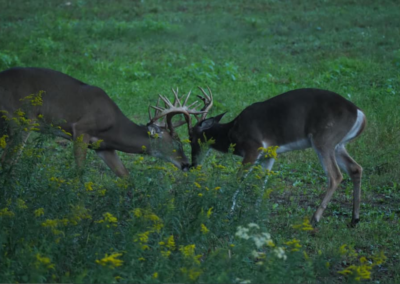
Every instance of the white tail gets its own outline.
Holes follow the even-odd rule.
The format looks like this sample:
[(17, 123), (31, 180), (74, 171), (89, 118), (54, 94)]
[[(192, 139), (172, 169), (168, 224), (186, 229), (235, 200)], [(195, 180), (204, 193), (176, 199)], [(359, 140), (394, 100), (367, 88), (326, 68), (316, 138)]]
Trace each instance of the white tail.
[[(231, 122), (224, 124), (218, 123), (224, 114), (199, 121), (190, 131), (190, 137), (192, 149), (192, 166), (196, 165), (201, 154), (201, 148), (197, 140), (204, 141), (204, 136), (215, 139), (215, 143), (210, 147), (223, 152), (227, 152), (231, 144), (236, 144), (234, 154), (244, 157), (242, 164), (253, 164), (262, 157), (259, 147), (279, 146), (277, 153), (303, 149), (312, 147), (316, 152), (328, 178), (328, 189), (320, 205), (312, 218), (314, 224), (319, 221), (333, 194), (342, 180), (342, 176), (339, 167), (349, 174), (354, 185), (352, 226), (359, 221), (362, 167), (355, 162), (346, 151), (345, 147), (346, 143), (360, 135), (366, 125), (366, 118), (363, 112), (352, 103), (336, 93), (324, 90), (314, 89), (297, 89), (277, 96), (263, 102), (256, 103), (246, 108)], [(271, 170), (275, 159), (269, 158), (261, 162), (265, 169)]]

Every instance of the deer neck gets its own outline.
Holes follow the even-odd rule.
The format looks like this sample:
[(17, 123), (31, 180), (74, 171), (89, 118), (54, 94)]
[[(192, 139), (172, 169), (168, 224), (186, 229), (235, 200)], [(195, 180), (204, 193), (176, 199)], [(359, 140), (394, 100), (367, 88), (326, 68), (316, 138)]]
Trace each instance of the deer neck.
[(225, 124), (217, 124), (213, 126), (213, 127), (205, 131), (204, 133), (207, 138), (207, 139), (211, 139), (211, 137), (216, 142), (210, 145), (213, 149), (223, 152), (228, 152), (230, 145), (234, 142), (229, 138), (229, 133), (233, 125), (233, 121)]
[(110, 141), (112, 145), (108, 145), (118, 151), (129, 153), (141, 153), (145, 152), (151, 148), (150, 140), (147, 127), (143, 125), (138, 125), (131, 121), (126, 117), (120, 120), (120, 122), (117, 128), (110, 132), (110, 137), (104, 141)]

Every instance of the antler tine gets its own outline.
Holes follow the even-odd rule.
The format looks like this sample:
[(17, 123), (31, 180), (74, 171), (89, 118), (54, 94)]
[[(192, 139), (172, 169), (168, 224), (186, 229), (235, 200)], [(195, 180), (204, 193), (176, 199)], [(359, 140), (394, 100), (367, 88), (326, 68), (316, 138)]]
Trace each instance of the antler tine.
[(168, 107), (174, 107), (174, 106), (169, 100), (167, 97), (163, 96), (160, 94), (159, 96), (164, 102), (167, 108)]
[(191, 104), (188, 106), (186, 107), (189, 109), (192, 107), (196, 106), (194, 105), (201, 103), (199, 101), (195, 101), (195, 102)]
[(178, 89), (177, 87), (176, 92), (172, 87), (172, 92), (173, 92), (175, 97), (174, 104), (172, 104), (176, 107), (182, 107), (182, 105), (179, 98), (178, 93)]
[(159, 114), (159, 112), (163, 112), (161, 111), (166, 110), (162, 108), (157, 106), (149, 106), (152, 108), (156, 110), (155, 116)]
[(204, 107), (200, 110), (204, 112), (203, 113), (201, 119), (202, 120), (204, 120), (206, 117), (209, 111), (213, 104), (213, 96), (210, 88), (207, 85), (208, 90), (210, 94), (210, 97), (200, 86), (199, 88), (204, 95), (204, 97), (198, 96), (198, 97), (202, 99), (204, 103)]
[(210, 89), (208, 85), (207, 88), (210, 94), (211, 99), (210, 97), (211, 103), (213, 101), (213, 97), (211, 89)]
[[(198, 87), (204, 95), (207, 100), (211, 100), (211, 99), (208, 95), (204, 90), (203, 88), (199, 87)], [(210, 89), (208, 87), (207, 85), (207, 87), (210, 92)], [(198, 97), (200, 97), (199, 95)]]
[(159, 103), (160, 99), (158, 98), (156, 106), (149, 106), (148, 109), (149, 116), (149, 120), (152, 121), (153, 119), (151, 116), (151, 108), (155, 109), (154, 113), (154, 117), (156, 117), (158, 113), (158, 111), (162, 111), (163, 110), (159, 107)]
[[(157, 125), (161, 127), (165, 127), (166, 125), (165, 120), (165, 116), (162, 120), (161, 123), (156, 123), (156, 120), (160, 118), (162, 116), (158, 116), (165, 110), (161, 107), (159, 107), (160, 99), (161, 98), (158, 98), (156, 106), (149, 106), (148, 109), (150, 123), (156, 124)], [(154, 116), (152, 119), (151, 114), (151, 108), (155, 109), (154, 110)]]
[[(182, 101), (183, 95), (179, 100), (178, 87), (175, 91), (172, 87), (172, 91), (174, 95), (174, 103), (172, 104), (170, 100), (165, 96), (159, 94), (157, 104), (149, 107), (149, 113), (150, 123), (158, 124), (160, 126), (167, 127), (172, 135), (176, 135), (174, 128), (178, 127), (186, 123), (188, 124), (188, 130), (190, 131), (192, 127), (191, 118), (191, 112), (197, 113), (195, 109), (190, 110), (186, 105), (186, 104), (191, 92), (187, 96), (184, 104), (182, 106)], [(181, 119), (177, 122), (172, 123), (172, 118), (179, 114), (184, 114), (185, 121)], [(163, 118), (163, 126), (155, 122), (161, 118)], [(152, 118), (150, 108), (154, 108), (155, 112)], [(166, 107), (160, 106), (160, 101), (163, 101)]]
[(151, 106), (148, 107), (149, 121), (151, 121), (152, 120), (151, 115)]
[(184, 102), (183, 106), (186, 106), (186, 104), (190, 96), (191, 92), (191, 90), (190, 90), (186, 97), (185, 101)]

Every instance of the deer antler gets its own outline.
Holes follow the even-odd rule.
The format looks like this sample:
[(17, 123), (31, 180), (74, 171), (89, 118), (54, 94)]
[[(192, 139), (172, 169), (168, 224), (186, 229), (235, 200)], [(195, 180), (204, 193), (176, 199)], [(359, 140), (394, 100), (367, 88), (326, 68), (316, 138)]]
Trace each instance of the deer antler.
[(204, 106), (201, 110), (203, 113), (200, 119), (200, 120), (199, 119), (197, 115), (195, 115), (195, 116), (198, 121), (201, 121), (205, 120), (206, 117), (213, 104), (213, 96), (210, 88), (207, 86), (210, 96), (208, 96), (206, 92), (200, 87), (198, 87), (204, 95), (203, 97), (198, 95), (197, 97), (198, 97), (204, 102)]
[[(181, 99), (182, 100), (184, 96), (182, 96), (180, 100), (178, 94), (178, 88), (176, 91), (172, 89), (172, 91), (174, 94), (174, 103), (172, 103), (167, 97), (160, 94), (156, 106), (149, 106), (149, 113), (150, 123), (154, 123), (159, 119), (163, 117), (163, 121), (164, 127), (168, 127), (172, 135), (175, 133), (174, 128), (178, 127), (186, 123), (188, 124), (188, 130), (192, 129), (192, 124), (190, 114), (197, 115), (204, 114), (204, 111), (198, 111), (194, 108), (199, 104), (198, 100), (188, 106), (186, 105), (190, 96), (191, 91), (187, 94), (185, 100), (182, 105)], [(178, 114), (183, 114), (185, 118), (185, 121), (181, 120), (173, 124), (172, 121), (172, 117)], [(154, 117), (151, 117), (151, 113), (150, 108), (155, 109)], [(159, 105), (160, 99), (164, 102), (165, 106), (164, 108)], [(164, 122), (166, 118), (166, 123)], [(157, 124), (161, 126), (163, 125)]]

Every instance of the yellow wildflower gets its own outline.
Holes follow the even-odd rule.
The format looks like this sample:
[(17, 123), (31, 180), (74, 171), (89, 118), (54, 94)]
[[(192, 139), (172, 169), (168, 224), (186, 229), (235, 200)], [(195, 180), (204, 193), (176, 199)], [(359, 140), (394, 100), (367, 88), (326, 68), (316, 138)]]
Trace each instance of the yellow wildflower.
[(6, 142), (6, 138), (8, 138), (8, 135), (3, 135), (0, 139), (0, 147), (4, 149), (5, 149), (5, 148), (7, 144)]
[(153, 273), (152, 278), (157, 279), (158, 277), (158, 272), (154, 272), (156, 273)]
[(150, 232), (151, 231), (146, 231), (146, 232), (138, 234), (140, 242), (145, 243), (149, 242), (148, 241), (149, 236)]
[(171, 252), (172, 251), (167, 250), (169, 251), (161, 251), (161, 255), (166, 258), (168, 258), (170, 256)]
[(167, 240), (167, 242), (165, 246), (170, 249), (173, 250), (175, 249), (175, 243), (173, 235), (171, 235)]
[(15, 214), (6, 207), (0, 210), (0, 217), (4, 216), (11, 217), (15, 216)]
[[(83, 219), (90, 219), (92, 218), (90, 214), (89, 213), (88, 214), (89, 210), (83, 206), (77, 205), (76, 206), (72, 206), (71, 210), (72, 212), (72, 216), (68, 219), (67, 219), (69, 223), (73, 224), (71, 225), (76, 225)], [(65, 217), (64, 219), (66, 219)]]
[(41, 224), (44, 227), (48, 227), (53, 228), (57, 227), (58, 223), (58, 220), (57, 219), (53, 220), (49, 219), (45, 219), (47, 220)]
[(213, 161), (212, 165), (214, 168), (219, 169), (226, 169), (226, 167), (221, 165), (214, 162)]
[(201, 269), (197, 268), (191, 268), (189, 269), (185, 268), (181, 268), (181, 272), (186, 275), (192, 280), (196, 280), (202, 273), (203, 271)]
[(341, 271), (338, 271), (338, 273), (343, 275), (345, 276), (349, 275), (353, 275), (355, 280), (359, 281), (362, 279), (370, 279), (372, 266), (366, 265), (362, 265), (358, 266), (354, 265), (351, 265)]
[(267, 246), (271, 247), (275, 247), (275, 242), (274, 244), (273, 240), (269, 239), (268, 238), (266, 242)]
[(118, 257), (122, 256), (122, 253), (114, 253), (110, 255), (106, 254), (105, 253), (105, 257), (99, 260), (96, 260), (96, 263), (100, 265), (104, 266), (108, 265), (110, 268), (114, 269), (115, 267), (122, 266), (123, 262), (122, 260), (118, 259)]
[(314, 230), (314, 229), (310, 223), (308, 219), (309, 218), (305, 218), (303, 222), (304, 223), (293, 225), (292, 224), (292, 228), (297, 229), (299, 229), (305, 231), (309, 231)]
[(15, 112), (16, 115), (20, 117), (22, 117), (26, 114), (20, 109), (17, 109)]
[(102, 139), (100, 139), (95, 142), (91, 144), (92, 149), (93, 149), (95, 150), (100, 148), (101, 144), (104, 140)]
[(299, 248), (303, 247), (300, 244), (299, 240), (295, 239), (292, 240), (284, 243), (287, 245), (293, 248), (292, 249), (291, 251), (299, 251)]
[(35, 210), (34, 213), (35, 217), (39, 217), (43, 215), (44, 215), (44, 208), (39, 208)]
[(267, 189), (264, 193), (263, 195), (263, 199), (269, 199), (270, 197), (270, 195), (273, 191), (273, 189)]
[(207, 234), (209, 231), (209, 229), (203, 224), (201, 224), (201, 231), (203, 234)]
[(194, 181), (194, 185), (199, 188), (201, 188), (201, 185), (199, 183), (195, 182)]
[(94, 183), (92, 182), (86, 182), (85, 185), (85, 190), (88, 191), (93, 191), (93, 187)]
[(107, 212), (103, 214), (103, 219), (94, 222), (97, 223), (104, 223), (108, 224), (106, 226), (107, 228), (112, 227), (110, 226), (116, 227), (118, 222), (117, 218), (110, 213), (108, 212)]
[(261, 147), (257, 150), (261, 150), (264, 154), (265, 153), (264, 157), (267, 158), (272, 158), (276, 159), (277, 157), (277, 152), (276, 152), (279, 147), (280, 146), (269, 146), (271, 147), (263, 148), (265, 147)]
[(134, 215), (134, 216), (138, 217), (142, 217), (143, 213), (142, 215), (142, 212), (140, 208), (137, 208), (132, 211)]
[(51, 262), (50, 258), (42, 256), (38, 253), (36, 255), (36, 259), (37, 261), (35, 263), (36, 268), (38, 268), (41, 266), (39, 265), (43, 265), (48, 269), (54, 269), (55, 265), (51, 263)]
[(339, 253), (342, 255), (346, 255), (352, 258), (354, 258), (358, 256), (357, 252), (352, 248), (347, 246), (345, 243), (344, 245), (342, 245), (339, 249)]
[[(68, 136), (72, 136), (72, 134), (68, 132), (63, 129), (61, 129), (61, 132)], [(99, 139), (99, 141), (100, 141), (100, 140)]]
[(16, 202), (18, 208), (21, 209), (27, 209), (28, 207), (25, 203), (25, 201), (19, 198), (18, 198)]
[(212, 213), (213, 207), (212, 207), (208, 209), (207, 214), (207, 218), (211, 218), (209, 217), (211, 216), (213, 212)]
[(373, 259), (373, 263), (374, 267), (376, 265), (380, 265), (384, 263), (387, 258), (381, 250), (378, 255), (375, 255), (371, 258)]
[(183, 257), (189, 258), (194, 256), (195, 248), (195, 244), (190, 245), (184, 246), (183, 246), (179, 249), (182, 253), (185, 256)]

